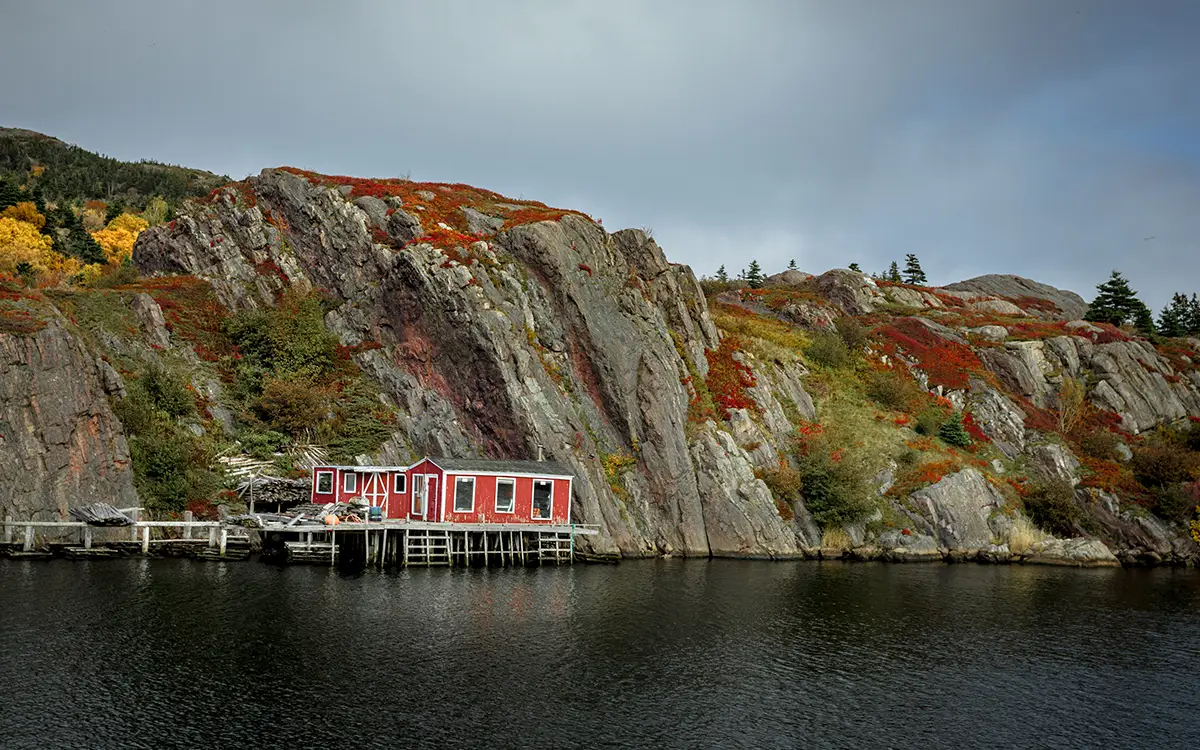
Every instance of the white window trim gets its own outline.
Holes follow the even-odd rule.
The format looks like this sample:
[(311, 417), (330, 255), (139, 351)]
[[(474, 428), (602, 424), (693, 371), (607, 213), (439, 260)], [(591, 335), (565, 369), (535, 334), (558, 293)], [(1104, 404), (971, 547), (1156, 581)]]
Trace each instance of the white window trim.
[[(327, 495), (334, 494), (335, 490), (334, 478), (334, 471), (330, 470), (316, 471), (314, 487), (314, 494)], [(328, 491), (320, 491), (321, 481), (323, 477), (328, 477), (329, 481), (329, 487)]]
[[(403, 472), (398, 472), (393, 475), (392, 486), (392, 490), (393, 494), (407, 494), (407, 475)], [(402, 483), (404, 487), (397, 487)]]
[[(343, 492), (350, 493), (357, 493), (358, 489), (357, 476), (356, 472), (347, 472), (343, 474)], [(353, 486), (349, 486), (352, 482)]]
[[(496, 477), (496, 489), (494, 495), (494, 512), (497, 514), (515, 514), (515, 491), (516, 479), (509, 477)], [(499, 487), (502, 483), (511, 484), (513, 491), (510, 500), (510, 506), (508, 510), (501, 510), (499, 503)]]
[[(476, 477), (473, 476), (455, 476), (454, 507), (452, 512), (459, 513), (473, 513), (475, 509)], [(458, 487), (460, 483), (465, 483), (468, 482), (471, 484), (471, 503), (469, 508), (461, 509), (458, 502)]]
[[(411, 514), (425, 517), (428, 500), (428, 486), (424, 476), (416, 473), (413, 477), (414, 481), (422, 478), (420, 492), (416, 490), (416, 484), (411, 495)], [(418, 509), (418, 501), (420, 501), (420, 506)]]
[[(534, 521), (549, 521), (553, 519), (554, 501), (554, 481), (550, 480), (534, 480), (531, 489), (531, 501), (530, 518)], [(548, 483), (550, 486), (550, 505), (549, 514), (544, 518), (538, 517), (534, 515), (535, 505), (534, 506), (537, 484), (540, 482)]]

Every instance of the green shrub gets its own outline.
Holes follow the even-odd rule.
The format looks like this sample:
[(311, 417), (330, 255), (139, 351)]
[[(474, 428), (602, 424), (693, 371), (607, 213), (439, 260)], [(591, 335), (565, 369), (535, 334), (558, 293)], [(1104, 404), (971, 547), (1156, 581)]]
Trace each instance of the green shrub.
[(220, 485), (219, 475), (212, 471), (213, 457), (202, 440), (177, 423), (176, 417), (157, 405), (156, 398), (173, 391), (162, 383), (171, 383), (170, 377), (151, 376), (150, 382), (159, 384), (154, 387), (155, 396), (150, 395), (145, 386), (147, 379), (145, 373), (142, 379), (131, 384), (127, 396), (114, 404), (114, 410), (126, 431), (134, 473), (134, 481), (142, 503), (152, 511), (183, 511), (189, 502), (209, 500), (215, 493)]
[(911, 376), (899, 369), (889, 369), (885, 370), (873, 370), (866, 374), (864, 378), (866, 396), (884, 408), (895, 411), (907, 411), (925, 397), (925, 392)]
[(195, 401), (185, 378), (157, 363), (151, 363), (138, 379), (138, 384), (155, 408), (164, 412), (172, 417), (180, 417), (189, 416), (195, 413)]
[(1122, 441), (1120, 437), (1106, 429), (1098, 429), (1087, 432), (1079, 441), (1078, 446), (1081, 452), (1090, 457), (1105, 460), (1117, 460), (1119, 456), (1118, 448)]
[(1182, 484), (1175, 484), (1170, 486), (1158, 487), (1152, 491), (1150, 508), (1153, 513), (1166, 520), (1173, 522), (1186, 524), (1193, 516), (1197, 507), (1200, 503), (1200, 498), (1196, 498), (1196, 488), (1191, 486)]
[(1156, 436), (1149, 442), (1133, 450), (1132, 468), (1135, 478), (1148, 488), (1164, 488), (1190, 479), (1197, 465), (1197, 454), (1178, 444), (1160, 436)]
[(951, 413), (947, 408), (935, 406), (929, 406), (919, 412), (916, 416), (915, 430), (920, 434), (928, 436), (938, 436), (942, 426), (949, 420)]
[(946, 444), (958, 447), (967, 447), (972, 444), (972, 440), (965, 428), (962, 414), (957, 411), (950, 415), (949, 419), (938, 428), (938, 435)]
[(87, 285), (95, 289), (107, 289), (132, 284), (138, 281), (139, 277), (138, 269), (133, 265), (132, 261), (128, 261), (118, 266), (106, 266), (104, 272)]
[(1073, 536), (1075, 532), (1074, 528), (1081, 515), (1078, 507), (1074, 501), (1074, 490), (1070, 483), (1062, 480), (1037, 481), (1031, 484), (1024, 498), (1025, 509), (1031, 520), (1040, 528), (1050, 533), (1065, 537)]
[(850, 351), (842, 337), (832, 331), (823, 331), (814, 334), (811, 343), (805, 348), (805, 354), (811, 362), (820, 366), (831, 369), (841, 369), (847, 367), (851, 361)]
[(238, 438), (242, 451), (255, 458), (262, 460), (266, 460), (283, 451), (291, 444), (290, 438), (285, 434), (272, 430), (249, 429), (241, 433)]
[(870, 340), (867, 330), (855, 317), (843, 316), (835, 321), (835, 328), (851, 356), (856, 356), (861, 353), (868, 344)]
[(869, 484), (869, 476), (862, 463), (847, 455), (838, 460), (827, 450), (825, 445), (814, 445), (798, 458), (801, 487), (805, 505), (817, 523), (823, 527), (840, 527), (860, 520), (871, 512), (873, 505), (871, 501), (872, 490)]
[(266, 384), (257, 405), (257, 410), (261, 419), (275, 430), (296, 437), (317, 427), (325, 418), (329, 410), (329, 398), (324, 392), (303, 379), (288, 380), (280, 379), (271, 379)]

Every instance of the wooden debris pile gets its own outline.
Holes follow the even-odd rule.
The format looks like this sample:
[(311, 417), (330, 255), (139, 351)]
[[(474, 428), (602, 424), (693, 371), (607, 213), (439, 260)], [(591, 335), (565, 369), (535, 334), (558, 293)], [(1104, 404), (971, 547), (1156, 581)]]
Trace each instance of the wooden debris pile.
[(311, 481), (304, 479), (290, 479), (263, 475), (249, 478), (243, 481), (237, 486), (236, 491), (243, 501), (248, 501), (252, 494), (255, 503), (264, 503), (286, 505), (307, 502), (311, 496)]
[(83, 506), (70, 508), (68, 512), (72, 519), (84, 522), (92, 526), (99, 526), (108, 527), (133, 525), (134, 521), (110, 504), (99, 502)]

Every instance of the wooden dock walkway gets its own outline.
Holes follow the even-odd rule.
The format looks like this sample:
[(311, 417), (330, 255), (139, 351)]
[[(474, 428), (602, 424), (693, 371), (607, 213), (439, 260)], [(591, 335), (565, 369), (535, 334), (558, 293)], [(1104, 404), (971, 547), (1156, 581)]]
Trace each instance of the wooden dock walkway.
[[(598, 527), (578, 524), (552, 525), (477, 523), (469, 524), (394, 520), (374, 522), (344, 522), (333, 526), (310, 522), (264, 522), (259, 529), (217, 521), (194, 521), (188, 512), (182, 521), (156, 521), (136, 520), (126, 526), (95, 526), (79, 521), (17, 521), (6, 515), (0, 533), (0, 552), (9, 557), (30, 559), (62, 556), (73, 560), (137, 555), (171, 555), (213, 560), (249, 559), (252, 531), (261, 535), (264, 554), (280, 562), (335, 565), (340, 563), (378, 567), (397, 566), (491, 566), (570, 564), (575, 560), (575, 537), (599, 534)], [(77, 542), (36, 543), (38, 530), (61, 532), (74, 529), (78, 532)], [(111, 538), (97, 542), (97, 530)]]

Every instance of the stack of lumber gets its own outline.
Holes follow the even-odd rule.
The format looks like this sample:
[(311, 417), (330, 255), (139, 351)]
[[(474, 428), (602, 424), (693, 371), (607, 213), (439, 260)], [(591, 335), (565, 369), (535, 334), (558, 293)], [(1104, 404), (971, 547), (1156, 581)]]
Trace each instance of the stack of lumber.
[(113, 506), (106, 503), (97, 502), (87, 505), (69, 509), (69, 514), (75, 521), (81, 521), (93, 526), (128, 526), (133, 525), (133, 521)]

